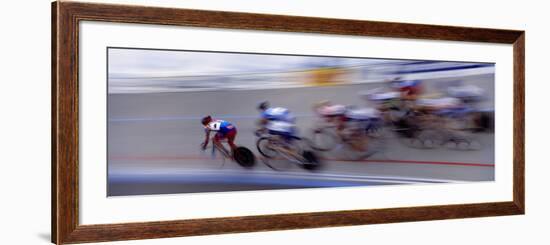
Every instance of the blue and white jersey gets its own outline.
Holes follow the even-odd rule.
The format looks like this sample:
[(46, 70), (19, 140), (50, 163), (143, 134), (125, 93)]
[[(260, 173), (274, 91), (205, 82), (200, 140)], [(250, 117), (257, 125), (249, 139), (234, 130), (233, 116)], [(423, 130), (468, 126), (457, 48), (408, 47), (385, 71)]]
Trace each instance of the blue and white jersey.
[(294, 131), (295, 125), (292, 123), (281, 121), (270, 121), (266, 126), (266, 127), (269, 131), (273, 131), (283, 133), (287, 133), (292, 134)]
[(294, 121), (294, 117), (287, 108), (279, 107), (272, 107), (274, 108), (269, 108), (265, 110), (265, 111), (261, 113), (261, 118), (271, 121), (277, 121), (292, 122)]
[(376, 93), (370, 94), (367, 98), (372, 101), (385, 101), (392, 100), (400, 98), (400, 93), (398, 92), (386, 92), (382, 93)]
[(209, 131), (213, 131), (222, 133), (226, 133), (230, 131), (235, 129), (235, 126), (229, 122), (222, 120), (216, 120), (209, 123), (205, 126), (205, 130)]
[(269, 134), (274, 135), (279, 135), (283, 137), (288, 140), (292, 140), (294, 136), (295, 138), (296, 136), (296, 129), (294, 124), (289, 122), (281, 121), (269, 121), (266, 127), (268, 130)]
[(380, 118), (380, 113), (378, 110), (371, 108), (361, 108), (357, 109), (352, 109), (347, 111), (345, 115), (347, 119), (353, 120), (362, 121), (375, 119)]
[(421, 83), (421, 81), (419, 80), (400, 80), (395, 82), (394, 83), (394, 87), (399, 88), (416, 87), (420, 85)]

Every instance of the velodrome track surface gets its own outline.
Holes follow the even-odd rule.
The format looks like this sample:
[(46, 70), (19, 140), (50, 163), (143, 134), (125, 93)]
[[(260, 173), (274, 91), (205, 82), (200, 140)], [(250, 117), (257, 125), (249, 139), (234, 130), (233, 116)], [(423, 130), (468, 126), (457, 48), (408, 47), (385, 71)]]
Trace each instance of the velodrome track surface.
[[(234, 123), (238, 127), (237, 143), (253, 150), (256, 154), (254, 130), (258, 113), (255, 106), (261, 101), (269, 100), (272, 105), (287, 107), (297, 115), (297, 123), (302, 135), (307, 137), (311, 124), (316, 119), (312, 116), (311, 105), (320, 100), (331, 100), (336, 103), (362, 105), (367, 103), (356, 95), (358, 91), (378, 87), (372, 83), (359, 85), (260, 90), (125, 94), (110, 94), (108, 104), (108, 192), (110, 196), (152, 194), (299, 188), (343, 186), (484, 181), (494, 181), (494, 136), (488, 132), (475, 136), (482, 146), (481, 150), (465, 151), (443, 148), (424, 150), (407, 147), (394, 137), (388, 138), (386, 150), (376, 154), (363, 161), (345, 161), (339, 152), (322, 153), (323, 168), (318, 171), (312, 172), (290, 165), (282, 171), (274, 171), (259, 161), (253, 169), (243, 169), (235, 163), (227, 162), (222, 166), (222, 159), (213, 159), (210, 155), (199, 150), (204, 134), (200, 120), (205, 114)], [(491, 76), (476, 76), (461, 79), (481, 87), (493, 92), (493, 82)], [(485, 106), (492, 107), (492, 94)]]

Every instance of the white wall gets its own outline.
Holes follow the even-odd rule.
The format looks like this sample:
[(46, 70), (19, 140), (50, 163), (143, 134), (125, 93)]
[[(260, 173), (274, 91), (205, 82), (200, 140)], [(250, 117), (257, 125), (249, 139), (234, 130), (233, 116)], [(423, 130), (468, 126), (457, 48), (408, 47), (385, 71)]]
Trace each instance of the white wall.
[[(436, 1), (379, 0), (375, 1), (298, 1), (288, 0), (248, 1), (244, 0), (220, 1), (209, 0), (195, 1), (154, 1), (158, 4), (191, 8), (361, 19), (519, 29), (526, 29), (527, 131), (527, 214), (523, 216), (499, 217), (333, 228), (255, 233), (153, 240), (113, 243), (118, 244), (301, 244), (309, 243), (328, 244), (503, 244), (515, 243), (548, 244), (548, 222), (550, 205), (547, 177), (550, 173), (548, 155), (543, 153), (550, 135), (542, 115), (548, 113), (543, 99), (549, 89), (546, 64), (550, 44), (548, 8), (543, 1)], [(50, 2), (43, 0), (37, 1), (11, 1), (4, 3), (0, 11), (2, 35), (0, 39), (0, 76), (1, 134), (0, 175), (2, 199), (0, 206), (1, 244), (47, 244), (49, 239), (50, 147)], [(149, 2), (144, 0), (124, 2)]]

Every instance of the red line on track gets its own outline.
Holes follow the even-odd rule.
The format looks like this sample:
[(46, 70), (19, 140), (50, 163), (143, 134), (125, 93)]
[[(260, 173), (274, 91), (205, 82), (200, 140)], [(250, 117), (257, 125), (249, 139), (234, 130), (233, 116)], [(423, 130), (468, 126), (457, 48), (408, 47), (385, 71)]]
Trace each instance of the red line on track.
[[(484, 163), (458, 162), (438, 161), (404, 160), (377, 159), (351, 160), (350, 160), (323, 158), (323, 160), (335, 161), (344, 162), (357, 162), (380, 163), (414, 164), (435, 165), (463, 166), (484, 167), (494, 167), (494, 164)], [(147, 161), (162, 160), (202, 160), (209, 159), (209, 157), (195, 156), (115, 156), (108, 159), (115, 160), (143, 160)]]

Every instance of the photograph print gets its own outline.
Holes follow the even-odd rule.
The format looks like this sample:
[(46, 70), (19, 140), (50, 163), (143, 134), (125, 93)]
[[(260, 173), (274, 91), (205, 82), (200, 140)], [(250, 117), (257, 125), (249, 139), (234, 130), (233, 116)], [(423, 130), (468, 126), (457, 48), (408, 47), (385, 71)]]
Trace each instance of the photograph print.
[(390, 185), (432, 184), (495, 181), (494, 95), (495, 89), (495, 63), (326, 56), (290, 54), (243, 53), (197, 50), (173, 50), (109, 47), (107, 51), (107, 193), (109, 197), (119, 196), (312, 188), (363, 187)]

